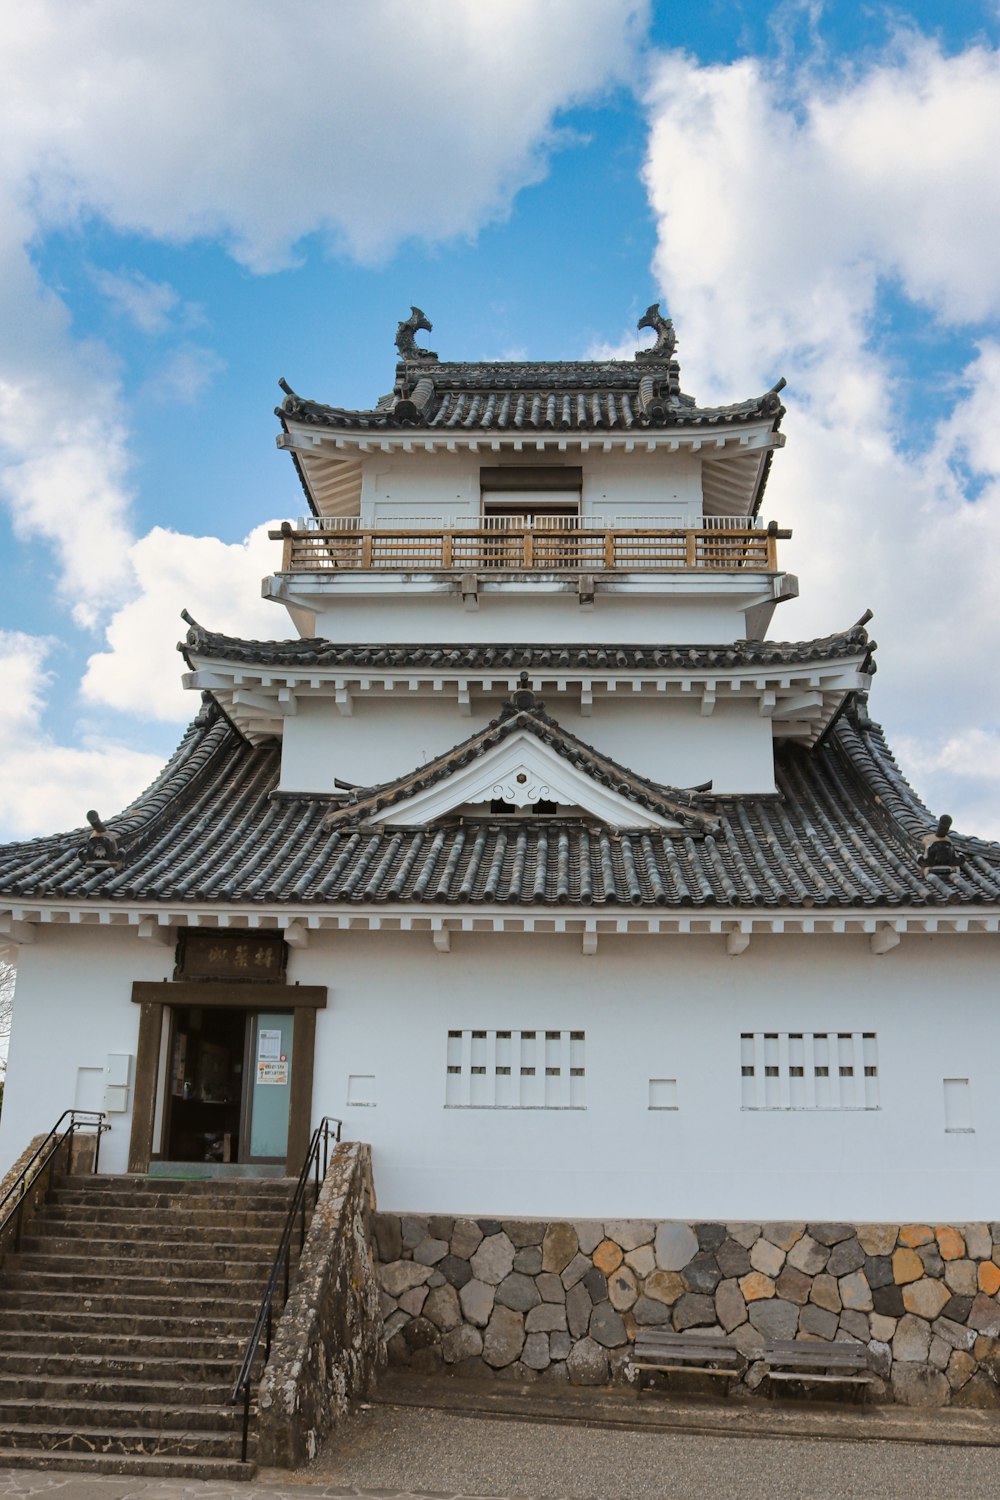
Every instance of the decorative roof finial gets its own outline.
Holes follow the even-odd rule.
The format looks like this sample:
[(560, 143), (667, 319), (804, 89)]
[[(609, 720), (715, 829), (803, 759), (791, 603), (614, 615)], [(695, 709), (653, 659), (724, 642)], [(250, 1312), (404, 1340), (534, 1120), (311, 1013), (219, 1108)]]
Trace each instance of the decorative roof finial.
[(966, 861), (950, 837), (952, 817), (945, 815), (940, 818), (935, 832), (926, 836), (923, 840), (924, 849), (918, 861), (926, 876), (934, 876), (954, 880)]
[(420, 330), (432, 333), (432, 325), (422, 310), (415, 306), (411, 306), (411, 315), (407, 320), (398, 322), (395, 343), (401, 359), (408, 362), (423, 360), (436, 361), (438, 357), (437, 353), (417, 346), (415, 342), (415, 333)]
[(668, 361), (673, 358), (676, 345), (676, 335), (672, 319), (663, 319), (658, 302), (650, 305), (637, 324), (637, 330), (651, 328), (657, 336), (654, 346), (637, 349), (635, 353), (635, 360), (647, 360)]
[(96, 811), (88, 810), (85, 817), (93, 830), (86, 843), (78, 849), (78, 857), (84, 865), (97, 869), (121, 870), (123, 864), (117, 836), (106, 828)]

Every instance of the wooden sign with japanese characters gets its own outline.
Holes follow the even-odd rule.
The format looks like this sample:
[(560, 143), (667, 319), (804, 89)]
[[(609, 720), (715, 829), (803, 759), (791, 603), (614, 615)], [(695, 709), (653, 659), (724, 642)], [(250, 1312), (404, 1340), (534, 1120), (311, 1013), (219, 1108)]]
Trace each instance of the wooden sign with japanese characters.
[(180, 933), (174, 979), (267, 982), (284, 981), (287, 959), (287, 947), (279, 932), (255, 932), (221, 933), (217, 931), (189, 929)]

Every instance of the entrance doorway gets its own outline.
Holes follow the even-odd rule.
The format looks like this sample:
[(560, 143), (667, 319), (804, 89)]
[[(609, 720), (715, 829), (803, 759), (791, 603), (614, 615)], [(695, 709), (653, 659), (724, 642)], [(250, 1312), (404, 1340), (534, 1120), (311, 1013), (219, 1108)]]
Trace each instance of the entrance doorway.
[(262, 1012), (232, 1006), (187, 1005), (171, 1007), (171, 1026), (165, 1088), (161, 1159), (175, 1163), (283, 1163), (287, 1155), (295, 1015), (288, 1012)]

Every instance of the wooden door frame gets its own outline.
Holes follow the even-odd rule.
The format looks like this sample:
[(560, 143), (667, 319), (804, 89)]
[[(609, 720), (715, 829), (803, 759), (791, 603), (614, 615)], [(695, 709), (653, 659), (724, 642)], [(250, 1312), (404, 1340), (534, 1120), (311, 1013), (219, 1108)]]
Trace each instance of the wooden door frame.
[(311, 1124), (316, 1012), (327, 1005), (327, 986), (211, 981), (134, 981), (131, 1000), (140, 1007), (128, 1173), (147, 1174), (152, 1156), (164, 1007), (197, 1006), (251, 1010), (286, 1010), (293, 1013), (295, 1045), (293, 1049), (286, 1175), (297, 1175), (308, 1148)]

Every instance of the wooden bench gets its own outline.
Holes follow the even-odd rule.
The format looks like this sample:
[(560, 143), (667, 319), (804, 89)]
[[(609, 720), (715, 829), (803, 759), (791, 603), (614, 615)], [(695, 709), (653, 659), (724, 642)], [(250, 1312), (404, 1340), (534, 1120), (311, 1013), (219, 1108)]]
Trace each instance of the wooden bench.
[(635, 1380), (637, 1396), (641, 1395), (644, 1376), (651, 1373), (703, 1375), (723, 1379), (725, 1394), (729, 1394), (732, 1379), (741, 1377), (746, 1367), (746, 1359), (725, 1336), (690, 1333), (672, 1333), (653, 1326), (637, 1330), (633, 1355), (627, 1368), (628, 1377)]
[(868, 1367), (868, 1351), (862, 1343), (844, 1341), (836, 1342), (805, 1340), (775, 1340), (768, 1343), (764, 1352), (769, 1395), (773, 1396), (775, 1382), (798, 1382), (804, 1384), (840, 1384), (854, 1387), (857, 1398), (863, 1400), (867, 1388), (875, 1379)]

